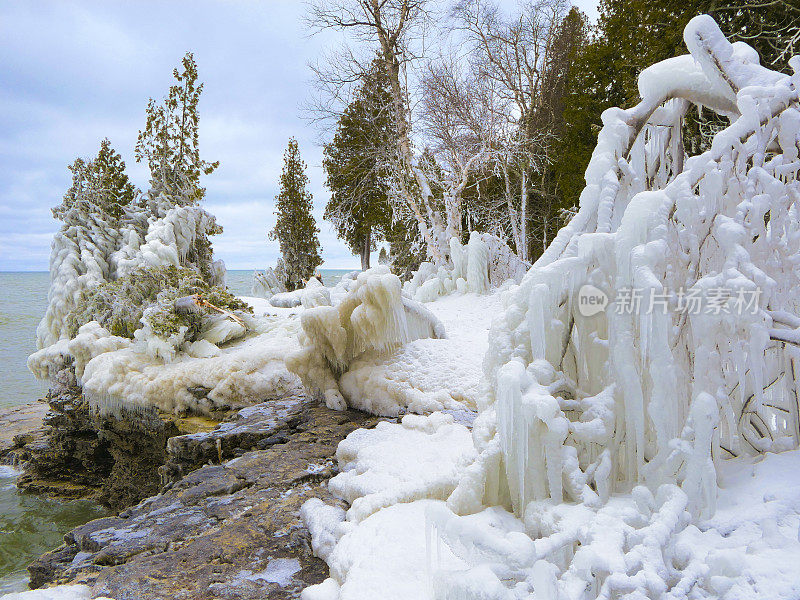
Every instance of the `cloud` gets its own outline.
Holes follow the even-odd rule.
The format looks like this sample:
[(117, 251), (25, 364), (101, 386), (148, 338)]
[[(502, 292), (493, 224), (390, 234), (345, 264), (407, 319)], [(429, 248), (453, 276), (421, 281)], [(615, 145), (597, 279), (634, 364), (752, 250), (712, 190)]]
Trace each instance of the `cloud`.
[[(328, 194), (323, 185), (322, 154), (317, 144), (317, 131), (301, 118), (301, 107), (308, 99), (312, 74), (306, 66), (334, 39), (328, 34), (310, 37), (301, 20), (305, 4), (296, 0), (169, 0), (123, 0), (112, 2), (50, 1), (0, 3), (0, 266), (0, 270), (47, 270), (50, 238), (58, 226), (48, 210), (59, 203), (71, 180), (67, 167), (78, 156), (95, 156), (101, 139), (107, 136), (122, 155), (132, 178), (139, 187), (147, 188), (147, 169), (132, 156), (138, 131), (144, 124), (144, 111), (148, 97), (162, 98), (172, 81), (172, 71), (186, 51), (194, 52), (205, 87), (200, 105), (201, 153), (208, 160), (221, 160), (221, 167), (205, 180), (208, 210), (216, 214), (225, 231), (213, 241), (217, 254), (231, 269), (262, 268), (277, 260), (277, 244), (266, 239), (266, 233), (274, 224), (274, 204), (284, 149), (290, 136), (297, 137), (308, 171), (326, 268), (358, 268), (359, 262), (321, 219)], [(593, 6), (596, 0), (579, 0), (581, 7)]]
[(283, 153), (290, 135), (297, 137), (307, 164), (326, 265), (354, 269), (359, 263), (320, 219), (328, 194), (324, 188), (320, 150), (314, 143), (316, 132), (300, 117), (300, 107), (307, 98), (311, 74), (305, 66), (325, 45), (325, 38), (309, 38), (300, 18), (304, 8), (301, 2), (130, 1), (109, 3), (71, 2), (2, 3), (0, 7), (0, 184), (0, 270), (47, 270), (51, 236), (59, 225), (50, 217), (50, 208), (58, 204), (71, 179), (66, 167), (78, 156), (94, 156), (102, 138), (107, 136), (126, 161), (131, 178), (143, 189), (147, 186), (147, 168), (135, 163), (133, 152), (138, 131), (142, 126), (148, 97), (162, 98), (172, 80), (171, 72), (187, 50), (194, 52), (205, 88), (201, 102), (201, 152), (206, 159), (222, 161), (220, 168), (203, 182), (208, 188), (206, 204), (225, 229), (214, 241), (215, 251), (231, 268), (262, 268), (277, 260), (277, 244), (267, 240), (266, 233), (274, 224), (274, 198), (277, 193)]

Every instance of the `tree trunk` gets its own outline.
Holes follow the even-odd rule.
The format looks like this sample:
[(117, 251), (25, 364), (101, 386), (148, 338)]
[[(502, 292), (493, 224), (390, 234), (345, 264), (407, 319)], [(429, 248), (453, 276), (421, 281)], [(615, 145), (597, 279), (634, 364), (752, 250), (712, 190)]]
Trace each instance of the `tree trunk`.
[[(384, 32), (379, 31), (379, 39), (390, 85), (390, 91), (392, 96), (395, 125), (398, 137), (397, 142), (398, 152), (406, 172), (411, 174), (415, 179), (420, 191), (422, 204), (428, 206), (428, 213), (432, 195), (429, 182), (422, 170), (416, 163), (409, 136), (406, 105), (403, 96), (403, 90), (400, 80), (400, 63), (395, 53), (396, 49), (393, 44), (386, 36)], [(428, 223), (420, 208), (420, 204), (407, 186), (401, 182), (401, 191), (413, 213), (418, 223), (420, 233), (426, 244), (428, 255), (437, 263), (441, 263), (443, 258), (439, 245), (440, 231), (436, 231), (438, 225), (434, 222)]]
[(524, 254), (523, 243), (521, 237), (517, 211), (515, 209), (513, 203), (513, 198), (508, 170), (504, 165), (503, 172), (505, 187), (505, 194), (508, 213), (512, 229), (512, 235), (517, 253), (522, 258)]
[(371, 243), (371, 227), (368, 227), (365, 234), (361, 250), (361, 270), (368, 270), (370, 267)]
[(528, 198), (527, 181), (526, 177), (527, 173), (523, 167), (522, 171), (520, 197), (520, 235), (522, 243), (522, 246), (519, 250), (519, 255), (522, 260), (528, 260), (528, 221), (527, 210)]

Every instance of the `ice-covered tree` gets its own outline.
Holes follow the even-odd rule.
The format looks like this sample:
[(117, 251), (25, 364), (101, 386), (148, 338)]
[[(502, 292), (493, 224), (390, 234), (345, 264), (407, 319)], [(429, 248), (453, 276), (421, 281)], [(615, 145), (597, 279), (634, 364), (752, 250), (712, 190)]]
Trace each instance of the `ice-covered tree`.
[(209, 162), (201, 159), (199, 148), (199, 114), (198, 105), (204, 84), (198, 82), (197, 66), (191, 52), (182, 58), (182, 69), (174, 68), (173, 73), (175, 83), (171, 85), (165, 98), (160, 104), (151, 98), (146, 108), (147, 118), (145, 127), (139, 134), (136, 146), (136, 161), (147, 161), (151, 176), (150, 203), (165, 203), (169, 206), (181, 206), (194, 204), (203, 199), (206, 190), (200, 184), (200, 176), (212, 173), (219, 165), (219, 161)]
[(353, 252), (361, 256), (362, 270), (370, 267), (370, 253), (391, 225), (392, 217), (388, 198), (387, 165), (394, 143), (394, 130), (390, 116), (391, 97), (381, 61), (375, 61), (371, 70), (366, 73), (353, 101), (346, 107), (339, 119), (333, 140), (325, 145), (323, 164), (331, 197), (326, 207), (324, 218), (333, 224), (339, 237), (345, 241)]
[(68, 167), (72, 174), (72, 183), (61, 204), (53, 209), (54, 218), (67, 222), (72, 211), (94, 211), (111, 220), (118, 221), (136, 198), (137, 190), (130, 181), (125, 171), (125, 164), (121, 157), (111, 146), (109, 141), (106, 137), (102, 142), (97, 156), (90, 160), (78, 158)]
[(307, 190), (308, 178), (305, 172), (306, 165), (301, 158), (297, 141), (292, 137), (284, 154), (284, 164), (280, 179), (280, 190), (276, 198), (277, 223), (269, 234), (270, 239), (278, 240), (285, 267), (287, 289), (295, 289), (300, 287), (313, 275), (316, 268), (322, 263), (320, 243), (318, 237), (319, 231), (312, 213), (313, 206), (311, 193)]
[[(66, 223), (54, 236), (50, 260), (50, 285), (47, 311), (37, 330), (37, 344), (44, 347), (72, 337), (92, 311), (85, 310), (97, 288), (113, 282), (119, 285), (102, 289), (127, 290), (132, 294), (122, 294), (115, 310), (132, 317), (126, 328), (131, 331), (139, 325), (138, 315), (151, 300), (133, 292), (143, 273), (163, 289), (170, 287), (164, 267), (176, 267), (189, 278), (199, 277), (209, 288), (224, 284), (224, 264), (214, 260), (209, 236), (220, 233), (221, 229), (214, 217), (197, 205), (205, 191), (199, 184), (200, 175), (211, 173), (218, 165), (200, 160), (198, 145), (198, 103), (202, 87), (197, 81), (197, 69), (190, 53), (183, 58), (183, 71), (174, 70), (177, 83), (171, 87), (163, 105), (158, 105), (151, 99), (148, 105), (146, 127), (140, 133), (136, 148), (136, 160), (146, 160), (151, 171), (151, 187), (140, 202), (136, 200), (136, 192), (124, 172), (124, 162), (105, 139), (97, 157), (90, 161), (78, 159), (71, 167), (73, 182), (61, 205), (54, 210), (54, 215)], [(100, 321), (106, 317), (98, 313), (94, 317)]]
[[(749, 0), (732, 0), (728, 2), (713, 0), (601, 0), (599, 7), (599, 18), (594, 28), (591, 41), (579, 50), (568, 76), (565, 110), (565, 130), (556, 146), (554, 170), (559, 189), (566, 205), (576, 203), (584, 185), (583, 174), (589, 162), (602, 124), (601, 113), (610, 106), (632, 107), (638, 100), (637, 76), (647, 67), (659, 61), (682, 54), (685, 49), (681, 35), (686, 24), (696, 15), (706, 13), (715, 18), (724, 34), (734, 41), (745, 41), (759, 53), (761, 63), (786, 71), (789, 57), (798, 49), (800, 9), (794, 0), (771, 0), (760, 2)], [(683, 140), (692, 154), (706, 149), (714, 132), (725, 126), (725, 122), (711, 111), (698, 111), (695, 107), (687, 115), (687, 135)]]

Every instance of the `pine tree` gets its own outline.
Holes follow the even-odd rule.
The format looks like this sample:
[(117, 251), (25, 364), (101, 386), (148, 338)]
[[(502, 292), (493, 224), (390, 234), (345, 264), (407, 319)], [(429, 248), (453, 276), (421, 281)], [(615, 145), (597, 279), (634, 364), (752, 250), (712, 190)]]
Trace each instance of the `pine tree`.
[(385, 230), (391, 226), (391, 210), (388, 199), (388, 185), (384, 167), (388, 154), (396, 144), (396, 136), (390, 116), (391, 98), (388, 81), (379, 61), (375, 61), (371, 70), (366, 73), (353, 101), (347, 106), (340, 118), (334, 138), (324, 149), (323, 167), (327, 177), (326, 184), (332, 193), (323, 217), (333, 224), (340, 239), (344, 240), (353, 252), (361, 256), (362, 269), (369, 269), (370, 253), (381, 238), (385, 239)]
[(205, 196), (205, 189), (200, 184), (200, 176), (211, 174), (219, 165), (219, 161), (209, 162), (201, 160), (199, 150), (199, 118), (198, 105), (204, 84), (198, 82), (197, 66), (191, 53), (187, 53), (182, 60), (183, 71), (174, 68), (173, 73), (176, 83), (171, 86), (162, 104), (157, 104), (151, 97), (146, 110), (147, 118), (144, 130), (140, 131), (136, 146), (136, 162), (147, 161), (151, 174), (151, 197), (163, 194), (169, 197), (173, 205), (185, 205), (198, 203)]
[(89, 160), (78, 158), (68, 167), (72, 174), (72, 183), (61, 204), (52, 210), (54, 218), (66, 221), (69, 215), (78, 212), (85, 213), (90, 212), (112, 222), (117, 222), (124, 216), (127, 207), (133, 204), (137, 194), (135, 186), (130, 182), (125, 170), (125, 164), (120, 155), (111, 147), (109, 139), (104, 138), (97, 156)]
[(378, 259), (379, 264), (384, 265), (388, 265), (389, 263), (389, 257), (385, 247), (381, 247), (379, 254)]
[(322, 263), (320, 243), (318, 237), (319, 232), (312, 214), (312, 195), (306, 188), (309, 180), (305, 172), (306, 165), (301, 159), (297, 141), (292, 137), (284, 154), (284, 165), (280, 180), (280, 190), (276, 198), (277, 223), (269, 235), (270, 239), (278, 241), (285, 266), (287, 289), (298, 289), (314, 274), (315, 268)]

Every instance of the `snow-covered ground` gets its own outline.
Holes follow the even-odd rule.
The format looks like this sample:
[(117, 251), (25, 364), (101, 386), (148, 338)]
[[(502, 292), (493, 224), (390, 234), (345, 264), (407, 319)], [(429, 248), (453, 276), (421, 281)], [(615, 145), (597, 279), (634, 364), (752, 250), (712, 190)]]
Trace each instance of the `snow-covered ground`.
[[(653, 512), (654, 519), (641, 521), (642, 492), (614, 497), (598, 511), (573, 503), (537, 506), (522, 520), (500, 507), (489, 507), (479, 513), (455, 519), (439, 496), (440, 487), (430, 484), (432, 471), (452, 469), (452, 460), (432, 461), (426, 470), (408, 468), (405, 488), (427, 489), (427, 498), (390, 505), (357, 522), (349, 513), (346, 524), (328, 522), (329, 530), (307, 517), (315, 542), (333, 530), (340, 540), (324, 557), (331, 567), (332, 579), (303, 593), (304, 600), (365, 600), (379, 597), (386, 600), (404, 600), (433, 598), (548, 599), (584, 597), (582, 578), (573, 578), (580, 587), (556, 585), (557, 566), (538, 559), (563, 543), (561, 558), (571, 556), (571, 570), (590, 568), (623, 578), (636, 572), (653, 582), (652, 598), (792, 599), (800, 597), (800, 541), (800, 450), (736, 460), (726, 462), (715, 517), (690, 525), (680, 502)], [(434, 452), (436, 439), (426, 441), (397, 424), (395, 446), (384, 445), (376, 435), (373, 449), (362, 445), (362, 452), (373, 456), (360, 463), (359, 479), (378, 481), (394, 462), (404, 431), (417, 456), (426, 452), (418, 447), (425, 443)], [(669, 591), (659, 587), (664, 580), (664, 556), (654, 550), (671, 536), (672, 554), (668, 562), (676, 585)], [(361, 493), (353, 478), (337, 481), (336, 492), (348, 497)], [(398, 488), (394, 479), (387, 476), (383, 493)], [(590, 597), (608, 597), (608, 590), (596, 589)], [(559, 579), (564, 583), (571, 583), (568, 569)], [(375, 453), (383, 449), (383, 457), (376, 459)], [(474, 543), (459, 543), (459, 537)], [(515, 587), (506, 586), (518, 578)]]

